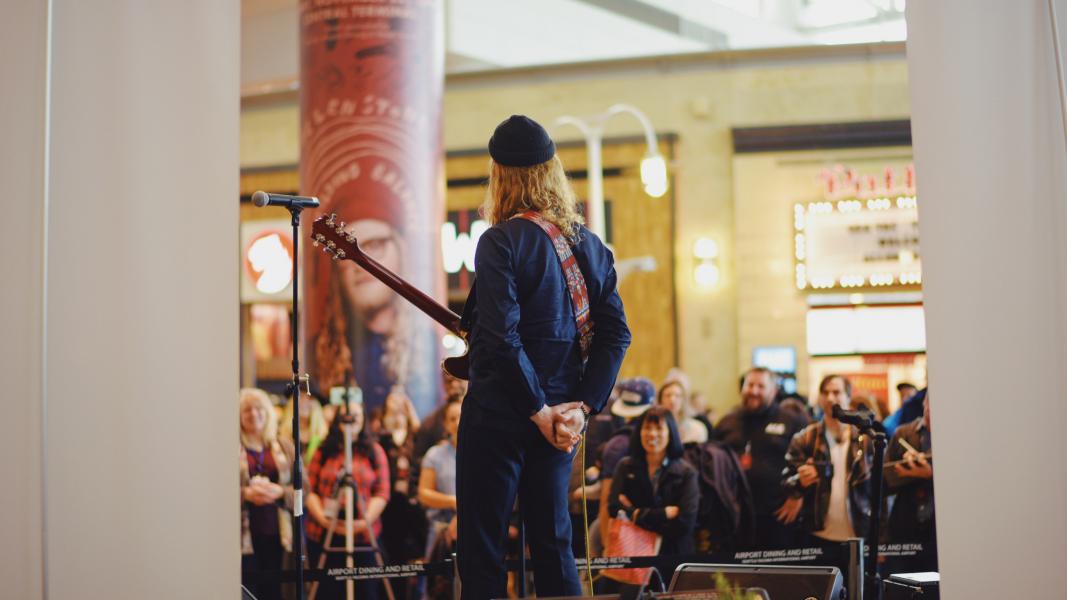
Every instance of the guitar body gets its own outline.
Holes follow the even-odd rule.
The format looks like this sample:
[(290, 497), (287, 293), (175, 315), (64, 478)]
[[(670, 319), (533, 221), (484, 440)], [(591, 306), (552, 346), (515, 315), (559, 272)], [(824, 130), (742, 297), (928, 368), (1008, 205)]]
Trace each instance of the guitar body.
[[(352, 260), (367, 272), (392, 289), (428, 316), (458, 337), (465, 340), (466, 336), (460, 327), (460, 317), (446, 307), (394, 274), (361, 250), (354, 235), (345, 231), (345, 222), (336, 222), (336, 215), (332, 214), (328, 216), (322, 216), (315, 220), (312, 226), (312, 241), (317, 246), (321, 245), (323, 250), (335, 260)], [(469, 359), (466, 352), (461, 356), (450, 357), (442, 361), (441, 368), (455, 378), (469, 380)]]
[(444, 359), (441, 364), (441, 369), (456, 379), (460, 379), (465, 381), (469, 380), (469, 356), (467, 352), (461, 355)]

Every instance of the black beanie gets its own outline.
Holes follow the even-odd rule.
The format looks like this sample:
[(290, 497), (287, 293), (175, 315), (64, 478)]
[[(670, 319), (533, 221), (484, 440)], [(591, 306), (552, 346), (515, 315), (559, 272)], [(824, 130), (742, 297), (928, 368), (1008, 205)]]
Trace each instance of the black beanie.
[(532, 119), (522, 115), (513, 115), (497, 126), (489, 142), (488, 147), (490, 155), (495, 162), (504, 166), (527, 167), (543, 163), (551, 159), (555, 154), (555, 145), (544, 128)]

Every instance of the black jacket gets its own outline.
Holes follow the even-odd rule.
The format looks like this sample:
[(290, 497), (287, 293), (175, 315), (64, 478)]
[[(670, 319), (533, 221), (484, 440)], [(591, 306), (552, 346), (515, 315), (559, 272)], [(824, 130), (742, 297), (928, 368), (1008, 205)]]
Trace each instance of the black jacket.
[[(829, 506), (833, 468), (827, 439), (825, 420), (810, 425), (794, 436), (786, 456), (787, 465), (782, 474), (784, 487), (795, 497), (804, 497), (804, 504), (801, 511), (801, 522), (807, 530), (813, 532), (823, 530)], [(856, 428), (850, 428), (851, 436), (847, 453), (847, 468), (848, 506), (854, 532), (859, 536), (865, 537), (870, 527), (871, 500), (870, 487), (874, 446), (869, 436), (859, 433)], [(797, 469), (810, 459), (814, 460), (816, 468), (822, 471), (819, 480), (807, 489), (800, 486)]]
[(724, 416), (716, 426), (712, 439), (729, 445), (745, 463), (743, 456), (748, 446), (752, 464), (746, 471), (746, 477), (751, 491), (756, 515), (769, 516), (780, 507), (786, 496), (781, 485), (781, 474), (785, 464), (785, 454), (794, 435), (809, 423), (807, 414), (773, 404), (757, 412), (747, 412), (739, 408)]
[[(933, 536), (935, 528), (934, 499), (933, 480), (901, 477), (891, 468), (886, 470), (887, 493), (896, 495), (888, 521), (888, 539), (892, 542), (921, 542)], [(930, 452), (932, 440), (929, 429), (925, 427), (922, 416), (897, 429), (887, 449), (886, 462), (901, 460), (905, 452), (904, 446), (899, 442), (902, 439), (921, 452)]]
[(751, 492), (736, 454), (727, 446), (712, 442), (701, 444), (690, 444), (685, 447), (684, 459), (697, 471), (700, 499), (697, 523), (697, 551), (702, 552), (721, 551), (750, 545), (753, 541), (755, 525)]
[[(696, 471), (682, 459), (669, 460), (668, 465), (659, 471), (658, 484), (654, 490), (644, 461), (626, 457), (618, 465), (613, 476), (609, 499), (608, 514), (614, 517), (622, 509), (633, 519), (633, 513), (637, 511), (636, 525), (662, 535), (660, 555), (689, 554), (694, 552), (694, 530), (699, 507), (700, 497)], [(679, 514), (673, 519), (666, 519), (666, 506), (679, 506)], [(618, 498), (624, 494), (634, 506), (630, 509), (625, 508)]]

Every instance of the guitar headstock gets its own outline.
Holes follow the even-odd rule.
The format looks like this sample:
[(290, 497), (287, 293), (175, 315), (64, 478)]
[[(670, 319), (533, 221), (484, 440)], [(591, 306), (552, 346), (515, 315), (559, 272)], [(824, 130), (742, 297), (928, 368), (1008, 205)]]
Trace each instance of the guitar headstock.
[(319, 217), (312, 223), (312, 236), (313, 245), (322, 247), (323, 251), (331, 256), (335, 260), (354, 257), (360, 252), (355, 234), (345, 231), (345, 222), (337, 220), (335, 213)]

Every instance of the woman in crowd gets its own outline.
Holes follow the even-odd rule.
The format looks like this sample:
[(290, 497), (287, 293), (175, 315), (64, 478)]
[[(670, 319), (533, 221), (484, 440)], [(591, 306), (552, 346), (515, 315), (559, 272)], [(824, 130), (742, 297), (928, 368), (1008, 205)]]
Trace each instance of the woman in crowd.
[(678, 426), (682, 444), (696, 443), (701, 444), (708, 441), (709, 431), (705, 425), (696, 419), (688, 416), (689, 409), (687, 387), (681, 379), (668, 379), (659, 389), (656, 404), (669, 410)]
[(675, 419), (671, 412), (663, 406), (655, 406), (643, 414), (631, 440), (629, 455), (619, 462), (612, 479), (609, 497), (609, 514), (615, 517), (621, 510), (637, 526), (662, 535), (660, 555), (689, 554), (694, 551), (693, 536), (700, 498), (696, 471), (682, 459), (683, 448)]
[(430, 449), (423, 459), (418, 488), (418, 499), (427, 509), (427, 515), (430, 520), (430, 529), (427, 541), (426, 555), (430, 555), (436, 542), (444, 531), (444, 541), (449, 544), (455, 537), (456, 483), (456, 445), (462, 404), (457, 400), (446, 405), (444, 426), (446, 438)]
[(427, 523), (425, 512), (415, 498), (413, 474), (415, 465), (414, 448), (419, 422), (411, 401), (401, 388), (395, 387), (388, 395), (377, 417), (376, 429), (379, 442), (387, 455), (390, 477), (390, 498), (381, 518), (383, 533), (381, 542), (392, 563), (405, 563), (424, 557)]
[[(305, 463), (309, 462), (327, 434), (328, 424), (324, 414), (322, 406), (317, 399), (308, 394), (301, 393), (300, 398), (300, 421), (301, 443), (300, 454)], [(278, 434), (280, 439), (293, 443), (293, 429), (292, 425), (293, 411), (293, 404), (291, 396), (284, 409), (279, 423)]]
[[(290, 549), (292, 529), (289, 514), (283, 507), (292, 509), (293, 489), (290, 480), (295, 453), (292, 443), (277, 439), (277, 429), (272, 402), (266, 393), (259, 389), (247, 388), (239, 391), (241, 448), (239, 467), (240, 471), (242, 531), (242, 570), (277, 571), (281, 569), (283, 553)], [(272, 599), (280, 598), (279, 585), (251, 586), (258, 598)]]
[[(324, 545), (328, 528), (333, 527), (334, 534), (330, 547), (343, 547), (345, 532), (344, 496), (338, 485), (344, 472), (344, 427), (348, 427), (351, 435), (352, 460), (350, 467), (357, 497), (354, 502), (353, 526), (356, 546), (369, 546), (371, 531), (376, 538), (381, 534), (380, 516), (388, 501), (390, 480), (387, 456), (382, 448), (364, 428), (364, 415), (362, 402), (348, 402), (352, 423), (345, 426), (343, 413), (339, 411), (331, 424), (328, 433), (308, 467), (307, 522), (308, 552), (312, 565), (317, 565)], [(363, 599), (378, 598), (382, 582), (363, 580), (355, 583), (357, 597)], [(339, 598), (344, 596), (344, 585), (331, 581), (322, 581), (318, 594), (319, 598)], [(325, 568), (345, 566), (344, 552), (328, 552)], [(375, 556), (367, 551), (355, 554), (355, 566), (368, 566), (376, 564)]]

